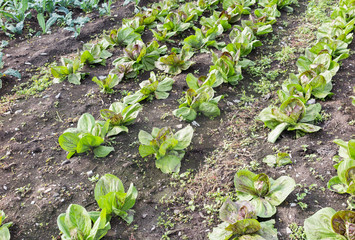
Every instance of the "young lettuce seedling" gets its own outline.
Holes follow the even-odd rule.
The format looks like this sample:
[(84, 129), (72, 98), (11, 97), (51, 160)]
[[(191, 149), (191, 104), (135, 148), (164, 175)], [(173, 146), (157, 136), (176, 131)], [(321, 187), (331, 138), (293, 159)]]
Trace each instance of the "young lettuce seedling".
[(132, 43), (137, 40), (141, 40), (141, 35), (135, 32), (135, 30), (129, 27), (125, 27), (117, 30), (112, 30), (109, 36), (104, 36), (104, 38), (102, 42), (102, 46), (106, 49), (109, 47), (114, 46), (126, 46)]
[(200, 49), (208, 47), (214, 47), (217, 49), (221, 49), (226, 44), (223, 42), (218, 42), (215, 40), (217, 36), (221, 35), (223, 32), (223, 27), (220, 25), (216, 25), (212, 28), (208, 29), (205, 33), (200, 29), (196, 27), (193, 27), (195, 31), (195, 35), (192, 35), (184, 39), (184, 46), (189, 47), (192, 49), (200, 50)]
[(354, 239), (355, 233), (355, 211), (339, 211), (337, 212), (331, 208), (327, 207), (320, 210), (310, 217), (304, 221), (304, 227), (307, 240), (329, 239), (340, 240), (349, 240)]
[(64, 240), (98, 240), (104, 237), (111, 228), (111, 227), (105, 208), (100, 212), (87, 212), (85, 208), (79, 205), (75, 204), (71, 204), (68, 208), (66, 212), (59, 215), (57, 219), (57, 223), (58, 227), (62, 233), (61, 239)]
[(83, 48), (83, 52), (81, 54), (80, 58), (82, 63), (90, 65), (100, 64), (105, 66), (106, 64), (106, 59), (112, 56), (112, 53), (111, 53), (105, 49), (104, 48), (101, 43), (96, 43), (98, 44), (84, 44)]
[(120, 179), (113, 175), (109, 174), (105, 174), (97, 183), (94, 190), (95, 199), (98, 203), (99, 207), (109, 215), (116, 215), (120, 217), (124, 220), (129, 224), (133, 221), (135, 211), (131, 209), (135, 204), (138, 193), (136, 189), (131, 182), (129, 189), (125, 193), (124, 187)]
[(234, 182), (237, 193), (238, 199), (241, 200), (251, 201), (255, 208), (257, 216), (264, 218), (268, 218), (273, 216), (276, 212), (276, 206), (280, 205), (294, 189), (296, 185), (295, 181), (290, 177), (286, 176), (282, 176), (275, 180), (274, 180), (263, 173), (257, 175), (250, 171), (245, 169), (242, 169), (237, 172), (234, 179)]
[(243, 79), (242, 72), (242, 67), (239, 63), (239, 56), (240, 52), (238, 51), (237, 53), (233, 54), (234, 53), (224, 52), (222, 53), (221, 57), (217, 58), (219, 57), (214, 53), (212, 53), (212, 60), (214, 64), (210, 68), (209, 73), (211, 74), (215, 74), (217, 79), (217, 81), (221, 81), (235, 85), (242, 79)]
[(169, 96), (169, 92), (172, 88), (174, 81), (172, 78), (166, 77), (163, 80), (159, 81), (154, 72), (150, 72), (150, 78), (147, 80), (143, 81), (138, 85), (142, 88), (135, 93), (131, 95), (126, 96), (126, 97), (122, 99), (125, 104), (133, 104), (137, 103), (146, 99), (152, 100), (153, 96), (157, 99), (165, 99)]
[(0, 211), (0, 239), (3, 240), (10, 240), (11, 236), (10, 237), (9, 227), (11, 227), (13, 223), (11, 222), (3, 224), (3, 223), (6, 218), (6, 217), (5, 213), (1, 210)]
[(112, 103), (109, 109), (104, 109), (100, 110), (101, 117), (107, 121), (109, 121), (110, 125), (107, 135), (108, 137), (117, 135), (122, 132), (128, 132), (128, 129), (129, 128), (125, 127), (133, 123), (141, 110), (142, 110), (142, 106), (138, 103), (136, 103), (132, 105), (128, 105), (124, 103), (118, 102)]
[(155, 62), (161, 55), (166, 53), (167, 47), (165, 46), (159, 47), (159, 44), (155, 41), (149, 43), (147, 47), (141, 40), (137, 40), (129, 45), (124, 50), (124, 57), (120, 57), (114, 60), (113, 63), (116, 67), (122, 65), (128, 64), (132, 66), (132, 70), (136, 73), (134, 77), (138, 74), (140, 70), (149, 71), (155, 69)]
[(311, 133), (319, 131), (321, 127), (313, 125), (314, 120), (318, 117), (321, 109), (321, 105), (319, 103), (310, 105), (306, 107), (301, 98), (291, 96), (283, 102), (279, 108), (271, 106), (263, 110), (259, 115), (259, 119), (264, 122), (265, 125), (273, 130), (269, 133), (268, 138), (268, 142), (274, 143), (285, 129), (290, 130), (288, 131), (296, 130), (296, 137), (302, 136), (306, 133)]
[(277, 230), (274, 228), (275, 220), (270, 220), (262, 222), (257, 221), (257, 217), (254, 206), (248, 201), (243, 201), (233, 202), (228, 198), (223, 204), (219, 212), (220, 219), (224, 221), (212, 230), (214, 231), (208, 235), (210, 240), (218, 240), (239, 239), (262, 240), (277, 240)]
[(208, 117), (212, 118), (216, 117), (220, 115), (220, 110), (218, 107), (218, 103), (223, 96), (214, 97), (215, 92), (212, 87), (220, 85), (222, 82), (216, 82), (217, 79), (213, 76), (206, 79), (206, 77), (201, 77), (198, 79), (191, 74), (187, 75), (186, 81), (189, 87), (189, 88), (186, 92), (185, 102), (180, 105), (179, 108), (173, 111), (174, 115), (183, 119), (190, 122), (196, 119), (198, 111), (199, 112)]
[(82, 73), (78, 72), (83, 66), (83, 65), (78, 57), (73, 60), (65, 58), (61, 58), (61, 61), (63, 66), (56, 66), (51, 68), (51, 72), (54, 77), (55, 77), (53, 82), (55, 83), (59, 83), (65, 80), (66, 78), (69, 82), (73, 84), (79, 85), (81, 84), (80, 82), (83, 77), (85, 77), (86, 73)]
[(164, 173), (179, 172), (182, 158), (183, 158), (185, 153), (184, 149), (185, 149), (190, 145), (193, 134), (193, 128), (189, 125), (184, 128), (174, 133), (170, 128), (166, 127), (160, 129), (154, 127), (151, 134), (143, 130), (140, 131), (138, 137), (141, 144), (139, 147), (139, 152), (142, 158), (150, 155), (154, 155), (156, 159), (156, 167), (160, 169)]
[(119, 84), (122, 79), (123, 75), (124, 74), (118, 75), (121, 77), (119, 77), (115, 74), (109, 74), (107, 77), (101, 80), (100, 80), (96, 77), (93, 78), (92, 81), (95, 82), (98, 86), (102, 88), (101, 91), (103, 93), (111, 94), (115, 92), (114, 91), (112, 88)]
[(70, 159), (75, 153), (81, 153), (89, 151), (92, 149), (96, 157), (105, 157), (115, 149), (112, 147), (100, 146), (104, 141), (104, 139), (107, 134), (109, 130), (110, 122), (108, 121), (104, 122), (96, 121), (92, 115), (85, 113), (80, 118), (78, 122), (77, 128), (69, 128), (60, 136), (58, 140), (60, 145), (64, 150), (69, 152), (66, 158)]
[(196, 62), (190, 61), (188, 60), (191, 59), (193, 55), (194, 54), (189, 47), (184, 46), (181, 50), (181, 51), (180, 55), (175, 52), (173, 52), (169, 55), (164, 56), (159, 58), (155, 63), (156, 68), (170, 74), (176, 75), (180, 74), (183, 70), (187, 70), (191, 65), (195, 63)]
[(334, 166), (337, 170), (337, 175), (330, 179), (328, 183), (328, 188), (332, 191), (334, 191), (340, 194), (348, 193), (355, 197), (355, 181), (354, 183), (355, 177), (355, 139), (352, 139), (347, 142), (337, 139), (333, 141), (340, 146), (339, 151), (339, 156), (344, 159), (338, 164)]

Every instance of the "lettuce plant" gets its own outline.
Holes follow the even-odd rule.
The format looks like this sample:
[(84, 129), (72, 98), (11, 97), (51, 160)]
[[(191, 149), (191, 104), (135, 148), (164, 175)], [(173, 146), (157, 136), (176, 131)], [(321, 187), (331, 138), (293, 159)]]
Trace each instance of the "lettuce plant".
[(254, 34), (258, 36), (261, 35), (265, 35), (265, 34), (273, 32), (272, 24), (273, 24), (277, 21), (275, 20), (267, 20), (267, 18), (268, 17), (264, 16), (257, 18), (255, 18), (251, 15), (250, 14), (249, 20), (242, 20), (242, 27), (244, 28), (248, 26), (249, 27), (253, 30)]
[(167, 49), (165, 45), (159, 48), (159, 44), (155, 41), (149, 43), (147, 47), (141, 40), (137, 40), (129, 45), (124, 50), (124, 57), (120, 57), (114, 60), (113, 64), (117, 66), (127, 63), (131, 64), (134, 72), (138, 74), (140, 70), (149, 71), (154, 69), (156, 60), (160, 57), (161, 54), (165, 54)]
[(179, 15), (182, 22), (186, 23), (193, 22), (197, 20), (199, 16), (201, 16), (203, 12), (204, 11), (194, 4), (196, 3), (188, 2), (183, 5), (180, 6), (178, 10), (178, 15)]
[(92, 149), (96, 157), (105, 157), (114, 150), (113, 147), (100, 146), (104, 141), (104, 139), (107, 134), (109, 130), (109, 126), (110, 122), (106, 121), (105, 123), (97, 122), (91, 114), (85, 113), (79, 119), (78, 123), (77, 128), (69, 128), (60, 136), (58, 140), (60, 145), (64, 150), (69, 152), (67, 156), (68, 159), (72, 157), (76, 153), (81, 153), (86, 152)]
[(355, 19), (353, 19), (350, 21), (346, 21), (343, 17), (339, 16), (330, 21), (325, 23), (320, 26), (317, 32), (317, 40), (326, 39), (340, 40), (348, 44), (352, 42), (353, 37), (353, 33), (352, 32), (354, 27)]
[(180, 130), (175, 133), (168, 127), (160, 128), (153, 128), (152, 133), (150, 134), (143, 130), (140, 131), (138, 137), (141, 144), (139, 147), (139, 152), (142, 158), (150, 155), (154, 155), (156, 159), (156, 167), (160, 169), (164, 173), (179, 172), (181, 164), (181, 161), (185, 154), (184, 150), (190, 145), (193, 134), (193, 128), (189, 125), (184, 128)]
[(261, 9), (259, 8), (254, 11), (254, 13), (257, 18), (266, 17), (266, 20), (269, 21), (275, 21), (276, 19), (277, 18), (281, 16), (281, 14), (276, 4), (270, 4)]
[(159, 58), (155, 63), (156, 68), (170, 74), (176, 75), (180, 74), (183, 70), (187, 70), (191, 65), (195, 63), (195, 62), (189, 60), (193, 55), (194, 54), (189, 47), (183, 47), (178, 55), (176, 52), (172, 52), (170, 55), (166, 55), (162, 57)]
[(142, 81), (139, 85), (141, 89), (139, 90), (135, 93), (131, 95), (126, 96), (122, 101), (126, 104), (133, 104), (137, 103), (146, 99), (152, 100), (153, 96), (157, 99), (165, 99), (169, 96), (169, 92), (172, 88), (174, 81), (172, 78), (166, 77), (162, 80), (161, 80), (155, 76), (154, 72), (150, 72), (150, 77), (148, 80)]
[(212, 10), (216, 9), (218, 4), (221, 1), (219, 0), (198, 0), (197, 3), (198, 7), (199, 7), (203, 10)]
[(354, 181), (355, 177), (355, 139), (352, 139), (347, 142), (337, 139), (333, 142), (339, 145), (339, 155), (343, 160), (338, 164), (334, 166), (337, 170), (337, 176), (331, 178), (328, 183), (328, 188), (332, 191), (334, 191), (341, 194), (348, 193), (355, 196), (355, 185)]
[(80, 58), (82, 63), (90, 65), (100, 64), (105, 66), (106, 62), (106, 59), (112, 56), (112, 53), (111, 53), (103, 48), (102, 44), (96, 43), (98, 44), (84, 44), (83, 48), (83, 52), (81, 54)]
[(235, 189), (236, 187), (237, 195), (239, 200), (244, 200), (251, 201), (255, 208), (257, 216), (264, 218), (272, 217), (276, 212), (276, 206), (280, 205), (294, 189), (296, 185), (295, 181), (290, 177), (286, 176), (282, 176), (275, 180), (274, 180), (263, 173), (259, 174), (255, 174), (249, 170), (243, 169), (237, 172), (234, 179)]
[(261, 240), (277, 240), (277, 230), (274, 228), (275, 220), (260, 222), (255, 218), (257, 218), (254, 206), (248, 201), (243, 201), (233, 202), (228, 198), (223, 204), (219, 212), (219, 216), (223, 223), (219, 224), (208, 236), (210, 240), (219, 240), (238, 239)]
[(219, 57), (214, 53), (212, 53), (212, 61), (214, 65), (211, 66), (209, 70), (210, 74), (216, 74), (216, 78), (220, 81), (221, 81), (235, 85), (242, 79), (243, 79), (242, 72), (242, 67), (239, 63), (239, 50), (238, 52), (234, 54), (234, 57), (231, 53), (227, 52), (223, 52), (221, 56)]
[(337, 212), (331, 208), (327, 207), (320, 210), (310, 217), (304, 221), (304, 228), (307, 240), (329, 239), (340, 240), (349, 240), (354, 239), (355, 233), (355, 212), (346, 210)]
[(141, 40), (141, 35), (135, 32), (135, 30), (129, 27), (126, 27), (115, 30), (112, 30), (109, 36), (104, 36), (103, 42), (102, 40), (102, 45), (105, 49), (110, 46), (126, 46), (132, 43), (137, 40)]
[(212, 87), (215, 83), (208, 80), (212, 79), (210, 78), (204, 81), (202, 77), (198, 79), (191, 74), (188, 74), (186, 79), (189, 89), (186, 91), (185, 102), (180, 105), (178, 109), (174, 110), (173, 113), (176, 117), (179, 117), (186, 121), (192, 122), (197, 117), (197, 113), (200, 112), (204, 115), (208, 117), (212, 118), (216, 117), (220, 115), (220, 110), (218, 107), (218, 103), (223, 96), (214, 97), (215, 92)]
[(98, 240), (104, 237), (111, 228), (109, 220), (107, 217), (106, 209), (104, 209), (100, 212), (87, 212), (85, 208), (79, 205), (75, 204), (71, 204), (68, 208), (65, 213), (60, 214), (57, 219), (57, 223), (58, 227), (62, 233), (61, 240)]
[(183, 18), (179, 14), (174, 12), (170, 12), (166, 17), (163, 22), (163, 24), (158, 24), (157, 26), (157, 30), (160, 31), (164, 31), (165, 29), (169, 32), (174, 32), (175, 34), (183, 32), (189, 28), (191, 27), (191, 23), (185, 22), (184, 22)]
[(302, 136), (306, 133), (311, 133), (319, 131), (322, 128), (312, 124), (319, 116), (321, 110), (321, 106), (319, 103), (306, 106), (301, 99), (297, 97), (291, 96), (283, 102), (279, 108), (278, 107), (270, 106), (262, 110), (259, 116), (259, 120), (263, 121), (266, 126), (272, 130), (268, 136), (268, 141), (273, 143), (277, 140), (281, 133), (285, 130), (291, 131), (296, 130), (296, 137)]
[(215, 39), (220, 35), (223, 33), (223, 27), (220, 25), (215, 25), (214, 27), (207, 30), (205, 34), (202, 30), (196, 27), (192, 27), (195, 31), (195, 35), (191, 35), (188, 37), (184, 39), (184, 46), (188, 46), (192, 49), (200, 50), (201, 49), (207, 47), (214, 47), (218, 49), (226, 45), (225, 44), (224, 42), (217, 42)]
[(229, 21), (230, 23), (234, 23), (240, 20), (242, 15), (249, 15), (251, 9), (248, 7), (255, 4), (255, 2), (254, 0), (250, 1), (246, 1), (240, 0), (236, 1), (230, 0), (223, 0), (223, 9), (227, 12), (230, 17)]
[(1, 210), (0, 211), (0, 239), (5, 240), (10, 240), (11, 235), (10, 237), (9, 227), (11, 227), (13, 223), (11, 222), (10, 222), (3, 224), (3, 223), (6, 218), (6, 217), (5, 213)]
[(118, 102), (114, 102), (116, 103), (112, 103), (109, 109), (104, 109), (100, 110), (101, 117), (106, 121), (109, 121), (110, 125), (107, 134), (108, 137), (112, 136), (117, 135), (122, 132), (128, 132), (128, 128), (127, 127), (125, 127), (133, 123), (142, 109), (142, 106), (138, 103), (132, 105), (128, 105), (124, 103)]
[(109, 74), (106, 78), (100, 79), (96, 78), (98, 77), (93, 77), (92, 81), (96, 83), (100, 88), (101, 86), (101, 92), (104, 93), (110, 94), (114, 93), (113, 87), (114, 87), (119, 84), (122, 79), (123, 75), (124, 74), (119, 75), (122, 77), (120, 78), (115, 74)]
[(79, 85), (81, 84), (80, 82), (82, 78), (87, 74), (83, 73), (78, 72), (83, 66), (83, 65), (78, 57), (73, 60), (65, 58), (61, 58), (61, 61), (63, 66), (55, 66), (51, 68), (51, 72), (54, 77), (54, 83), (59, 83), (65, 80), (67, 78), (69, 82), (73, 84)]
[(235, 55), (239, 50), (240, 54), (240, 58), (246, 56), (255, 48), (262, 45), (261, 41), (257, 39), (253, 32), (251, 28), (247, 27), (243, 29), (234, 28), (230, 33), (229, 36), (231, 43), (226, 46), (227, 47), (222, 50), (232, 53), (232, 51)]
[(131, 209), (135, 204), (138, 194), (137, 190), (131, 182), (129, 189), (126, 193), (122, 183), (120, 179), (113, 175), (109, 174), (105, 174), (97, 183), (94, 190), (95, 199), (103, 212), (105, 210), (108, 215), (116, 215), (120, 217), (129, 224), (133, 221), (135, 211)]
[(231, 28), (231, 26), (229, 23), (229, 19), (227, 14), (228, 13), (224, 11), (222, 12), (214, 11), (212, 15), (208, 18), (204, 17), (201, 17), (200, 22), (201, 26), (202, 26), (201, 30), (203, 31), (207, 31), (209, 29), (213, 28), (217, 25), (221, 25), (225, 31)]
[(167, 29), (163, 29), (162, 31), (156, 31), (151, 29), (151, 31), (153, 34), (153, 35), (157, 41), (162, 42), (168, 42), (173, 43), (176, 41), (169, 39), (172, 37), (177, 33), (173, 32), (169, 32)]

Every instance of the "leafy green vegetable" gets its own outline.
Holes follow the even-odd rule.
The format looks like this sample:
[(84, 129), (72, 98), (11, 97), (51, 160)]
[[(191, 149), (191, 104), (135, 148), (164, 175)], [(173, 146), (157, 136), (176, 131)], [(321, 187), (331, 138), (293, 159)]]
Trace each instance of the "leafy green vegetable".
[(230, 17), (229, 21), (230, 23), (234, 23), (240, 20), (242, 15), (249, 15), (251, 9), (248, 7), (255, 4), (255, 1), (246, 1), (240, 0), (236, 1), (230, 0), (224, 0), (223, 3), (223, 9), (227, 12)]
[(318, 116), (321, 109), (321, 104), (313, 104), (306, 107), (301, 98), (291, 96), (284, 101), (279, 108), (270, 106), (262, 110), (258, 117), (268, 128), (272, 129), (268, 136), (268, 141), (274, 143), (285, 129), (290, 130), (288, 131), (296, 130), (296, 137), (300, 137), (306, 133), (310, 133), (315, 132), (320, 130), (322, 128), (312, 124)]
[(246, 56), (255, 48), (262, 45), (261, 41), (257, 40), (251, 28), (247, 27), (243, 29), (234, 28), (230, 33), (229, 37), (231, 41), (223, 51), (232, 53), (232, 51), (235, 55), (239, 50), (240, 54), (240, 57)]
[(151, 31), (153, 34), (156, 40), (160, 42), (174, 42), (176, 41), (169, 39), (172, 37), (177, 33), (175, 32), (170, 32), (166, 29), (161, 30), (163, 31), (159, 31), (151, 30)]
[(162, 80), (156, 77), (155, 73), (154, 72), (150, 72), (150, 77), (148, 80), (142, 81), (139, 85), (141, 89), (139, 90), (135, 93), (131, 95), (126, 96), (122, 101), (126, 104), (134, 104), (146, 99), (152, 100), (153, 96), (157, 99), (166, 99), (169, 95), (168, 91), (169, 92), (172, 88), (174, 81), (172, 78), (166, 77)]
[(57, 224), (59, 228), (62, 233), (61, 240), (71, 240), (73, 239), (78, 240), (98, 240), (104, 237), (111, 228), (111, 226), (107, 214), (106, 209), (104, 209), (100, 212), (87, 212), (85, 208), (79, 205), (75, 204), (70, 204), (66, 212), (59, 215), (57, 220)]
[(189, 125), (184, 128), (174, 133), (170, 128), (166, 127), (160, 129), (156, 128), (153, 129), (151, 134), (143, 130), (140, 131), (138, 137), (141, 144), (139, 147), (139, 152), (142, 158), (150, 155), (154, 155), (156, 159), (156, 167), (160, 169), (164, 173), (179, 172), (182, 158), (183, 158), (185, 153), (184, 149), (186, 149), (190, 144), (193, 134), (193, 128)]
[(11, 222), (3, 224), (3, 223), (6, 218), (6, 217), (5, 213), (1, 210), (0, 211), (0, 239), (3, 240), (10, 240), (10, 233), (8, 228), (12, 226), (13, 223)]
[(180, 117), (186, 121), (193, 121), (196, 117), (198, 112), (200, 112), (206, 116), (212, 118), (216, 117), (220, 115), (220, 111), (218, 105), (219, 100), (223, 98), (223, 96), (214, 97), (214, 91), (212, 87), (215, 83), (216, 78), (213, 79), (211, 78), (206, 79), (202, 77), (198, 79), (190, 73), (187, 76), (186, 80), (188, 84), (189, 88), (186, 92), (185, 101), (184, 103), (180, 104), (179, 109), (174, 110), (173, 113), (175, 116)]
[(179, 15), (182, 22), (186, 23), (193, 22), (197, 20), (199, 16), (201, 16), (203, 12), (203, 10), (198, 7), (193, 3), (192, 2), (188, 2), (183, 5), (179, 7), (178, 14)]
[(201, 30), (205, 32), (209, 30), (208, 29), (214, 28), (216, 26), (221, 25), (225, 31), (231, 28), (231, 26), (229, 23), (229, 17), (230, 17), (226, 11), (218, 12), (219, 11), (214, 11), (212, 15), (208, 18), (204, 17), (201, 17), (200, 22), (201, 26), (202, 26)]
[(119, 78), (116, 74), (109, 74), (106, 78), (102, 79), (97, 79), (99, 78), (95, 77), (91, 80), (96, 83), (98, 86), (102, 88), (101, 91), (101, 92), (105, 93), (110, 94), (114, 93), (114, 90), (112, 88), (119, 84), (123, 77), (123, 73), (122, 75), (121, 73)]
[(117, 30), (112, 30), (109, 36), (104, 36), (103, 42), (102, 40), (102, 45), (105, 49), (110, 46), (126, 46), (136, 41), (136, 40), (140, 40), (141, 38), (140, 34), (136, 33), (135, 30), (129, 27), (123, 27), (125, 28), (120, 28)]
[(341, 211), (337, 212), (333, 209), (328, 207), (320, 210), (310, 217), (305, 220), (304, 225), (305, 232), (308, 240), (328, 239), (339, 240), (347, 240), (354, 239), (355, 233), (354, 231), (355, 227), (355, 212), (351, 211)]
[(215, 25), (214, 27), (207, 30), (205, 34), (202, 30), (196, 27), (193, 27), (195, 31), (195, 35), (191, 35), (188, 37), (184, 39), (184, 45), (189, 46), (190, 48), (199, 50), (205, 47), (214, 47), (218, 49), (226, 45), (225, 44), (224, 42), (217, 42), (215, 39), (220, 35), (223, 33), (223, 27), (220, 25)]
[(114, 214), (120, 217), (124, 220), (129, 224), (133, 221), (135, 211), (131, 209), (135, 204), (138, 194), (137, 190), (131, 182), (129, 189), (125, 193), (124, 187), (120, 179), (113, 175), (109, 174), (105, 174), (97, 183), (94, 190), (95, 199), (103, 212), (105, 210), (108, 215)]
[(87, 43), (88, 44), (84, 44), (83, 49), (83, 53), (82, 51), (80, 58), (82, 63), (90, 65), (99, 64), (106, 66), (106, 59), (112, 56), (112, 53), (104, 49), (104, 47), (99, 43), (95, 44), (91, 44)]
[(258, 222), (256, 219), (256, 214), (254, 206), (250, 202), (246, 201), (233, 202), (228, 198), (223, 204), (219, 212), (220, 219), (225, 222), (218, 225), (208, 236), (210, 240), (224, 240), (233, 239), (268, 240), (277, 240), (277, 230), (274, 228), (275, 220), (271, 220), (263, 222)]
[(212, 53), (212, 60), (214, 64), (210, 68), (209, 72), (212, 76), (214, 73), (217, 80), (218, 81), (220, 81), (228, 83), (235, 85), (243, 78), (242, 73), (242, 67), (239, 63), (239, 51), (233, 56), (231, 53), (227, 52), (223, 52), (221, 56), (222, 57), (217, 58), (219, 57), (214, 53)]
[(260, 18), (255, 18), (251, 15), (249, 15), (249, 20), (242, 20), (242, 26), (243, 28), (248, 27), (250, 27), (255, 35), (262, 35), (273, 32), (272, 25), (273, 24), (277, 21), (275, 20), (268, 20), (266, 16), (258, 17)]
[(173, 32), (175, 36), (175, 34), (182, 32), (186, 30), (192, 26), (192, 24), (184, 21), (185, 20), (186, 21), (187, 19), (188, 18), (183, 19), (184, 15), (183, 13), (182, 16), (177, 13), (173, 12), (170, 12), (166, 17), (163, 22), (163, 24), (158, 24), (157, 27), (158, 31), (162, 31), (167, 30), (167, 32)]
[(137, 40), (129, 45), (124, 50), (124, 57), (120, 57), (114, 60), (113, 63), (116, 67), (127, 63), (131, 65), (133, 70), (138, 74), (140, 70), (149, 71), (154, 69), (156, 60), (162, 55), (166, 53), (167, 47), (165, 46), (159, 47), (159, 44), (155, 41), (149, 43), (147, 47), (141, 40)]
[(263, 160), (263, 162), (267, 164), (268, 166), (273, 167), (280, 167), (288, 164), (292, 164), (291, 157), (288, 153), (284, 152), (280, 152), (275, 155), (267, 155)]
[(54, 83), (59, 83), (65, 80), (66, 78), (69, 82), (73, 84), (80, 85), (80, 82), (82, 78), (87, 74), (83, 73), (78, 72), (83, 66), (83, 65), (78, 57), (73, 60), (65, 58), (61, 58), (61, 61), (63, 66), (56, 66), (51, 68), (51, 72), (54, 77)]
[(235, 186), (239, 200), (245, 200), (249, 201), (253, 204), (256, 209), (256, 214), (260, 217), (267, 218), (273, 216), (276, 212), (276, 206), (280, 205), (294, 189), (296, 185), (295, 181), (290, 177), (286, 176), (282, 176), (275, 180), (274, 180), (263, 173), (257, 175), (248, 170), (244, 169), (238, 171), (235, 176), (234, 181)]
[(139, 113), (142, 109), (142, 106), (138, 103), (132, 105), (128, 105), (120, 102), (114, 102), (116, 103), (112, 103), (109, 109), (104, 109), (100, 110), (101, 117), (105, 120), (110, 122), (110, 126), (106, 136), (112, 136), (117, 135), (122, 132), (128, 132), (128, 128), (125, 126), (132, 124), (135, 120)]
[(175, 54), (177, 53), (173, 52), (169, 55), (164, 56), (159, 58), (155, 63), (155, 65), (158, 69), (170, 74), (176, 75), (180, 74), (183, 70), (187, 70), (191, 65), (195, 63), (195, 62), (189, 60), (193, 55), (194, 54), (191, 50), (190, 48), (185, 46), (181, 49), (181, 53), (179, 54)]
[(68, 159), (72, 157), (76, 153), (81, 153), (86, 152), (92, 149), (96, 157), (105, 157), (114, 150), (113, 147), (100, 146), (104, 141), (104, 137), (108, 134), (110, 122), (108, 121), (104, 122), (96, 121), (92, 115), (85, 113), (79, 119), (78, 123), (77, 128), (69, 128), (60, 136), (58, 140), (60, 145), (62, 149), (69, 152), (67, 156)]

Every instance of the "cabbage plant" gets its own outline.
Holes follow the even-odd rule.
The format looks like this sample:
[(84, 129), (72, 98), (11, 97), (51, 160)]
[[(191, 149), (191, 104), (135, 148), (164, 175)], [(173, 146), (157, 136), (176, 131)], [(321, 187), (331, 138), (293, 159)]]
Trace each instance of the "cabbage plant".
[(274, 143), (278, 138), (284, 130), (292, 131), (296, 130), (296, 137), (302, 136), (306, 133), (311, 133), (319, 131), (322, 128), (312, 124), (318, 116), (321, 110), (321, 106), (319, 103), (306, 106), (300, 98), (292, 96), (284, 100), (280, 107), (270, 106), (262, 110), (258, 117), (266, 126), (272, 130), (268, 135), (268, 142)]
[(138, 138), (141, 144), (139, 147), (139, 152), (142, 158), (150, 155), (154, 155), (156, 159), (156, 167), (160, 169), (164, 173), (180, 172), (181, 161), (185, 154), (185, 149), (190, 145), (193, 134), (193, 128), (189, 125), (173, 134), (172, 128), (167, 127), (161, 128), (153, 128), (151, 134), (143, 130), (139, 132)]
[(13, 223), (11, 222), (5, 223), (5, 224), (3, 223), (6, 218), (6, 217), (5, 213), (1, 210), (0, 211), (0, 239), (5, 240), (10, 240), (11, 236), (10, 237), (9, 227), (11, 227)]
[(88, 113), (85, 113), (79, 118), (78, 123), (76, 128), (69, 128), (60, 136), (58, 140), (60, 145), (62, 149), (69, 152), (67, 156), (68, 159), (72, 157), (76, 153), (83, 153), (88, 151), (93, 150), (95, 157), (105, 157), (115, 149), (113, 147), (101, 146), (104, 141), (104, 139), (107, 134), (109, 130), (110, 122), (108, 121), (104, 122), (96, 121), (92, 115)]
[(100, 212), (89, 212), (83, 207), (79, 205), (75, 204), (70, 204), (65, 213), (60, 214), (57, 219), (57, 223), (58, 227), (62, 233), (61, 240), (98, 240), (104, 237), (111, 228), (111, 226), (105, 209)]
[(335, 240), (350, 240), (354, 239), (355, 235), (355, 212), (346, 210), (337, 212), (331, 208), (327, 207), (320, 210), (304, 221), (304, 228), (307, 240), (330, 239)]
[(259, 174), (255, 174), (249, 170), (243, 169), (238, 171), (235, 175), (234, 180), (235, 187), (237, 192), (238, 199), (241, 200), (251, 201), (256, 210), (257, 216), (264, 218), (268, 218), (273, 216), (276, 212), (276, 207), (280, 205), (295, 188), (296, 184), (293, 178), (286, 176), (282, 176), (275, 180), (274, 180), (263, 173)]
[(138, 103), (132, 105), (128, 105), (124, 103), (118, 102), (114, 102), (116, 103), (112, 103), (109, 109), (104, 109), (100, 110), (101, 117), (106, 121), (109, 121), (110, 125), (107, 134), (108, 137), (112, 136), (117, 135), (122, 132), (128, 132), (128, 130), (127, 126), (133, 123), (142, 109), (142, 106)]
[(111, 174), (105, 174), (97, 183), (94, 190), (95, 199), (102, 211), (106, 211), (107, 215), (116, 215), (120, 217), (129, 224), (133, 221), (135, 211), (131, 209), (135, 204), (138, 194), (137, 189), (131, 183), (129, 188), (126, 193), (122, 181), (117, 177)]
[(88, 74), (84, 73), (80, 73), (79, 71), (83, 66), (80, 59), (76, 58), (73, 60), (65, 58), (61, 58), (61, 60), (62, 66), (55, 66), (51, 68), (51, 72), (54, 77), (54, 83), (59, 83), (65, 80), (66, 78), (69, 82), (73, 84), (80, 85), (81, 83), (81, 79), (86, 75)]
[(139, 85), (141, 89), (137, 91), (133, 94), (127, 96), (123, 98), (123, 102), (127, 104), (134, 104), (144, 100), (145, 99), (151, 100), (155, 97), (157, 99), (165, 99), (169, 96), (169, 92), (172, 88), (174, 81), (172, 78), (166, 77), (162, 79), (160, 79), (156, 76), (154, 72), (150, 72), (150, 77), (148, 80), (142, 81)]
[(277, 230), (274, 228), (275, 220), (270, 220), (262, 222), (258, 221), (254, 206), (248, 201), (243, 201), (233, 202), (228, 198), (223, 204), (219, 212), (219, 216), (223, 223), (219, 224), (208, 236), (210, 240), (220, 240), (237, 239), (260, 240), (277, 240)]

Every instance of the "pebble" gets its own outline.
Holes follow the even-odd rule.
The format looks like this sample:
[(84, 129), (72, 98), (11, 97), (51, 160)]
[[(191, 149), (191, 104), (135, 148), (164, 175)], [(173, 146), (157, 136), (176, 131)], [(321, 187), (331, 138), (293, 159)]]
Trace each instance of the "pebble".
[(62, 166), (66, 164), (72, 163), (68, 160), (66, 160), (62, 162), (61, 165)]
[(242, 101), (238, 99), (236, 99), (232, 101), (235, 103), (240, 103)]
[(298, 205), (295, 203), (291, 203), (290, 206), (292, 207), (296, 207)]
[(42, 97), (43, 99), (51, 97), (48, 95), (46, 95)]
[(145, 213), (143, 214), (142, 215), (143, 220), (144, 219), (149, 215)]
[(157, 228), (156, 227), (154, 224), (151, 229), (151, 231), (153, 231)]
[(31, 201), (31, 205), (35, 204), (35, 201)]
[(176, 128), (180, 129), (184, 126), (182, 124), (178, 124), (177, 126), (176, 124)]
[(59, 99), (61, 95), (61, 93), (59, 93), (54, 97), (57, 99)]
[(39, 54), (42, 56), (45, 56), (49, 54), (44, 52)]
[(306, 103), (309, 104), (315, 104), (316, 103), (315, 99), (311, 99)]
[(231, 103), (233, 102), (227, 101), (227, 105), (229, 106), (233, 106), (235, 104)]
[(3, 185), (3, 189), (6, 191), (8, 189), (6, 185)]
[(44, 193), (48, 193), (49, 192), (53, 189), (52, 188), (48, 188), (48, 189), (44, 191)]
[(32, 65), (32, 63), (28, 62), (23, 63), (26, 65)]
[(17, 131), (21, 130), (20, 129), (16, 127), (14, 130)]
[(197, 122), (195, 121), (194, 120), (191, 124), (196, 127), (199, 127), (201, 125)]
[(15, 110), (15, 114), (18, 114), (22, 112), (24, 110), (21, 109), (16, 111)]
[(87, 172), (86, 173), (88, 177), (92, 177), (93, 175), (93, 171), (91, 170)]

